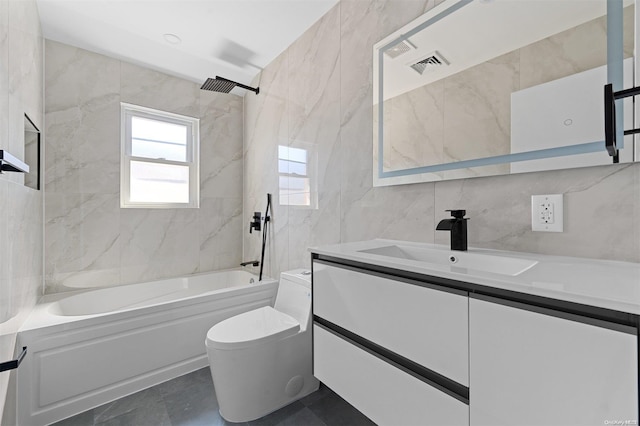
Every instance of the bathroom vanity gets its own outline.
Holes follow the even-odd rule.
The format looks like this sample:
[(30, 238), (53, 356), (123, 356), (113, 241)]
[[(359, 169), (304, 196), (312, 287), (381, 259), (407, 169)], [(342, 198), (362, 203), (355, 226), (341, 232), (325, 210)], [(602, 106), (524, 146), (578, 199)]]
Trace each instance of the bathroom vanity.
[(314, 373), (317, 378), (378, 424), (463, 425), (563, 424), (570, 425), (636, 424), (639, 418), (638, 385), (638, 330), (640, 314), (640, 264), (476, 249), (458, 253), (443, 246), (387, 240), (374, 240), (312, 248)]

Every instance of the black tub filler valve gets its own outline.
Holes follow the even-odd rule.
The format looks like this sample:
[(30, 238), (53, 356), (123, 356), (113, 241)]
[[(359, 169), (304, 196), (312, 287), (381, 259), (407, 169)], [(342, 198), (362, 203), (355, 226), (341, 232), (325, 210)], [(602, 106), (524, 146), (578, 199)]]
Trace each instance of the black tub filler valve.
[(260, 231), (261, 231), (261, 222), (262, 218), (261, 216), (261, 212), (254, 212), (253, 219), (250, 223), (250, 232), (251, 234), (253, 230)]

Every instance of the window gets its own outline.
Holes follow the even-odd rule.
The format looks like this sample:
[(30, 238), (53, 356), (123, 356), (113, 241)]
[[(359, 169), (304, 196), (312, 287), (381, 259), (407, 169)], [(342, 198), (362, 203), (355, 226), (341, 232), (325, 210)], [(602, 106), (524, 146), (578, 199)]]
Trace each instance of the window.
[(280, 205), (315, 207), (316, 192), (314, 186), (316, 182), (312, 179), (314, 175), (314, 161), (312, 161), (312, 151), (308, 149), (279, 145), (278, 150), (279, 193)]
[(199, 142), (199, 120), (197, 119), (138, 106), (121, 103), (121, 207), (171, 208), (190, 207), (199, 207), (199, 170), (198, 166)]

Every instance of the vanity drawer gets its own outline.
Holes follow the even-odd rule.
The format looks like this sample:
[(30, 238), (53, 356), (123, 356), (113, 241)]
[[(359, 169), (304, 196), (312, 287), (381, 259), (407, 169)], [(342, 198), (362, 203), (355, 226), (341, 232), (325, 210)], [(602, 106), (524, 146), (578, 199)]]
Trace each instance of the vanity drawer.
[(318, 325), (314, 325), (314, 374), (317, 378), (376, 423), (380, 425), (469, 425), (469, 406), (462, 402), (368, 352), (348, 342)]
[(464, 294), (449, 292), (396, 280), (314, 260), (313, 269), (313, 315), (332, 323), (421, 365), (462, 385), (468, 386), (468, 297)]

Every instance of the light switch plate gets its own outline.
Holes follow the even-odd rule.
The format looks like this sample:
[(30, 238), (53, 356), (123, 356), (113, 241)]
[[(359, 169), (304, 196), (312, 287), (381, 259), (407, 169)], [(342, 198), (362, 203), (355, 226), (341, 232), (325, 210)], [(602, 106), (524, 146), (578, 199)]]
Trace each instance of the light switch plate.
[(531, 222), (533, 231), (554, 232), (563, 232), (563, 194), (554, 194), (550, 195), (532, 195), (531, 200)]

